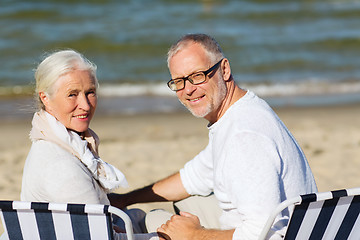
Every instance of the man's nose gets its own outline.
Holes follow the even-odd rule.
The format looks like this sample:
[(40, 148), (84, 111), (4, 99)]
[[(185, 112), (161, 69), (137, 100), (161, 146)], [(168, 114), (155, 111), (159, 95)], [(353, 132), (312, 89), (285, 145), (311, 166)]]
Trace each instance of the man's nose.
[(187, 79), (184, 83), (184, 90), (187, 95), (190, 95), (196, 90), (197, 86), (193, 84)]

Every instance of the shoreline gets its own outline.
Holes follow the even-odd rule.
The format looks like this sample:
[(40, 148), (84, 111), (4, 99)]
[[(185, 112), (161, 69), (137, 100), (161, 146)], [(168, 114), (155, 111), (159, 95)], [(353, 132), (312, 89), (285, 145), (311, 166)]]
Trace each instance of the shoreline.
[[(91, 124), (91, 128), (99, 135), (101, 142), (99, 149), (101, 158), (119, 168), (126, 176), (130, 185), (129, 189), (119, 189), (115, 192), (124, 192), (147, 185), (177, 171), (207, 145), (208, 137), (207, 122), (203, 119), (194, 118), (187, 110), (174, 113), (146, 113), (130, 115), (119, 114), (107, 115), (96, 114)], [(281, 107), (273, 108), (294, 136), (305, 153), (315, 177), (319, 191), (326, 191), (347, 188), (360, 187), (360, 181), (358, 174), (360, 166), (360, 114), (360, 103), (334, 106), (294, 107)], [(31, 127), (31, 117), (25, 117), (2, 122), (0, 129), (2, 133), (0, 148), (2, 153), (0, 159), (0, 195), (2, 200), (20, 200), (22, 171), (26, 157), (31, 145), (28, 135)], [(171, 211), (171, 204), (165, 203), (153, 203), (149, 204), (133, 205), (146, 211), (161, 207)]]
[[(178, 112), (187, 112), (187, 111), (178, 100), (175, 95), (168, 96), (152, 95), (118, 96), (105, 96), (99, 95), (98, 105), (96, 115), (112, 116), (152, 114), (175, 114)], [(266, 97), (256, 94), (265, 100), (269, 105), (275, 109), (292, 108), (303, 108), (334, 107), (360, 104), (360, 91), (359, 93), (335, 94), (296, 95), (290, 96), (268, 96)], [(15, 121), (20, 118), (32, 118), (36, 103), (33, 97), (28, 95), (24, 96), (0, 97), (0, 121)]]

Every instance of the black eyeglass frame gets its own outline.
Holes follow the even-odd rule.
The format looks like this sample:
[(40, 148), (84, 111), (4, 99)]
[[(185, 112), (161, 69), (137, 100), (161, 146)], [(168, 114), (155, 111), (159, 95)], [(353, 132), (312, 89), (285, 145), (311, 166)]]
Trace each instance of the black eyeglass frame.
[[(171, 90), (176, 92), (177, 91), (181, 90), (185, 88), (185, 81), (188, 80), (191, 84), (196, 85), (198, 85), (204, 83), (207, 79), (207, 75), (214, 70), (216, 70), (224, 58), (223, 58), (211, 67), (208, 70), (195, 72), (187, 76), (182, 78), (178, 78), (172, 79), (171, 80), (167, 82), (167, 85)], [(199, 73), (203, 73), (205, 77), (203, 81), (196, 83), (194, 83), (192, 79), (190, 79), (191, 76)], [(183, 87), (179, 89), (172, 89), (170, 85), (171, 81), (172, 82), (176, 80), (183, 80)]]

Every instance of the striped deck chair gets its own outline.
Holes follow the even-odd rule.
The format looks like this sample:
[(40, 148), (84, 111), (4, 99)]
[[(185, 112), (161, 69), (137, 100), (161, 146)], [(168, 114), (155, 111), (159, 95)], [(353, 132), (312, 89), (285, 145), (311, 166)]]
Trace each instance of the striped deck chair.
[(131, 221), (127, 214), (120, 210), (114, 207), (106, 205), (88, 204), (65, 204), (37, 202), (5, 201), (0, 201), (0, 214), (4, 229), (4, 233), (1, 239), (19, 240), (34, 239), (49, 240), (53, 239), (64, 240), (68, 240), (113, 239), (114, 235), (112, 223), (112, 213), (124, 220), (128, 240), (133, 240), (133, 233)]
[(360, 210), (360, 188), (354, 188), (320, 193), (315, 193), (303, 195), (285, 201), (278, 206), (270, 217), (263, 230), (259, 239), (261, 240), (265, 239), (276, 217), (281, 211), (290, 206), (294, 206), (287, 229), (284, 240), (356, 240), (360, 240), (360, 218), (359, 214)]

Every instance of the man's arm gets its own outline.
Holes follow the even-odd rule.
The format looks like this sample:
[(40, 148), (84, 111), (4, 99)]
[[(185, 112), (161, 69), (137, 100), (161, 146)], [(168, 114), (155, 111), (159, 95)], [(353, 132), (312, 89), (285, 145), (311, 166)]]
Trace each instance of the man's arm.
[(227, 230), (222, 230), (206, 229), (201, 226), (198, 217), (189, 213), (185, 212), (180, 212), (180, 215), (176, 215), (172, 216), (170, 220), (157, 229), (159, 235), (165, 239), (178, 240), (205, 240), (209, 239), (220, 240), (231, 240), (233, 236), (235, 229)]
[(130, 205), (137, 203), (159, 202), (170, 201), (176, 201), (184, 199), (190, 196), (186, 191), (181, 181), (180, 174), (179, 172), (176, 173), (153, 184), (147, 186), (143, 188), (135, 190), (125, 194), (119, 194), (113, 193), (108, 195), (111, 205), (119, 208), (123, 208)]

